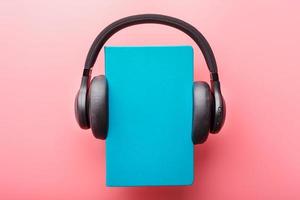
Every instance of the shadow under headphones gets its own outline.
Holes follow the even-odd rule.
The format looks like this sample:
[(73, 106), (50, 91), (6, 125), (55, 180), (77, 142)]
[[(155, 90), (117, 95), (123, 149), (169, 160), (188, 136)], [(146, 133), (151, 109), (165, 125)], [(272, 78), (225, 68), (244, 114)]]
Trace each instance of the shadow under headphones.
[(225, 101), (221, 93), (216, 61), (212, 50), (209, 44), (203, 35), (193, 26), (179, 19), (163, 15), (153, 14), (144, 14), (140, 15), (136, 15), (123, 18), (114, 22), (101, 31), (94, 41), (88, 53), (85, 63), (80, 88), (76, 96), (75, 103), (75, 113), (77, 122), (82, 129), (87, 129), (91, 128), (94, 136), (99, 139), (104, 139), (107, 137), (108, 127), (108, 91), (106, 79), (104, 75), (101, 75), (94, 77), (91, 82), (91, 72), (100, 51), (108, 39), (118, 31), (127, 27), (139, 24), (152, 23), (166, 25), (180, 30), (192, 38), (196, 43), (200, 49), (204, 57), (210, 73), (211, 83), (211, 87), (205, 82), (200, 81), (194, 82), (193, 107), (193, 121), (192, 140), (194, 144), (200, 144), (206, 141), (209, 133), (218, 133), (224, 124), (226, 113)]

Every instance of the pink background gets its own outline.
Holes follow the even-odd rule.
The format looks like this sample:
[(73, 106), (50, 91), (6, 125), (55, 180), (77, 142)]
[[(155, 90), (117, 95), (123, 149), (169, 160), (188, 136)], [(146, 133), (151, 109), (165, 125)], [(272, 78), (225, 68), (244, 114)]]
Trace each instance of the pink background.
[[(83, 1), (65, 0), (55, 0), (49, 1), (33, 0), (27, 1), (3, 0), (0, 7), (1, 18), (0, 73), (1, 102), (0, 124), (0, 199), (120, 199), (124, 200), (155, 199), (211, 199), (300, 199), (300, 136), (299, 132), (300, 94), (300, 60), (299, 56), (300, 34), (300, 1), (254, 0), (250, 1), (232, 0), (168, 0), (164, 1), (118, 0), (87, 0)], [(160, 13), (178, 17), (195, 25), (206, 37), (211, 44), (216, 55), (228, 111), (227, 120), (222, 132), (217, 136), (211, 135), (205, 145), (195, 146), (195, 182), (192, 187), (112, 188), (105, 187), (105, 143), (93, 138), (91, 132), (80, 130), (75, 121), (73, 107), (74, 96), (79, 86), (84, 60), (92, 41), (102, 28), (118, 18), (139, 13)], [(182, 33), (171, 28), (155, 25), (144, 25), (125, 30), (114, 37), (108, 44), (125, 45), (146, 45), (195, 44)], [(199, 50), (195, 50), (196, 79), (208, 80), (208, 73)], [(93, 74), (99, 74), (103, 69), (103, 60), (99, 59)]]

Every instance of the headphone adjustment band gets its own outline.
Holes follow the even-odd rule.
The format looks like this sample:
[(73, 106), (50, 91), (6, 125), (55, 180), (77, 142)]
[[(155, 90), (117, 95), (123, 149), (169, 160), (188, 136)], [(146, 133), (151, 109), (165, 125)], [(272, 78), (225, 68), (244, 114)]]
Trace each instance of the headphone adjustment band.
[(83, 72), (83, 76), (87, 76), (90, 77), (92, 72), (92, 68), (87, 69), (89, 68), (84, 68)]
[[(172, 27), (177, 29), (187, 34), (190, 38), (194, 40), (200, 49), (205, 59), (207, 67), (211, 73), (217, 73), (217, 64), (212, 50), (208, 42), (205, 38), (195, 27), (188, 23), (179, 19), (172, 17), (163, 15), (155, 14), (144, 14), (140, 15), (135, 15), (123, 18), (116, 21), (109, 25), (99, 33), (89, 50), (85, 63), (85, 68), (87, 69), (92, 68), (95, 63), (99, 53), (102, 48), (108, 39), (116, 33), (121, 30), (127, 27), (140, 24), (160, 24)], [(217, 80), (214, 74), (213, 80)]]
[(210, 78), (212, 82), (218, 82), (219, 81), (219, 77), (217, 72), (214, 72), (210, 73)]

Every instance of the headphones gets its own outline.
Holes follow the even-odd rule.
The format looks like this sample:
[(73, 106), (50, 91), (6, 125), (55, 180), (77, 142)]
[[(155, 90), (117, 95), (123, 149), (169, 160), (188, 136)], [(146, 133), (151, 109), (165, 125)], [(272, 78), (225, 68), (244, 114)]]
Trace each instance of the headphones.
[(104, 75), (95, 76), (91, 81), (91, 72), (100, 51), (108, 39), (117, 32), (127, 27), (139, 24), (152, 23), (166, 25), (180, 30), (192, 38), (196, 43), (200, 49), (204, 57), (210, 73), (211, 83), (211, 88), (207, 82), (200, 81), (194, 82), (193, 107), (193, 117), (192, 138), (193, 144), (200, 144), (205, 142), (209, 133), (218, 133), (224, 124), (226, 113), (225, 101), (221, 93), (216, 61), (212, 50), (209, 44), (203, 35), (193, 26), (179, 19), (168, 16), (155, 14), (144, 14), (140, 15), (136, 15), (123, 18), (114, 22), (101, 31), (94, 41), (88, 53), (85, 63), (80, 88), (76, 96), (75, 103), (75, 114), (77, 122), (82, 129), (87, 129), (91, 128), (94, 136), (99, 139), (104, 139), (107, 137), (108, 127), (108, 89), (106, 79)]

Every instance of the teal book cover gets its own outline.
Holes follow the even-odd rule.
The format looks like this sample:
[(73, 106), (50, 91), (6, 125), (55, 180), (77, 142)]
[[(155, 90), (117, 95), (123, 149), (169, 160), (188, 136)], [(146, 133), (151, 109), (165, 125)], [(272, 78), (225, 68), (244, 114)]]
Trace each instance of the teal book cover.
[(157, 186), (192, 185), (194, 177), (194, 147), (192, 141), (193, 91), (193, 50), (191, 46), (109, 46), (105, 48), (105, 72), (108, 85), (109, 119), (108, 136), (106, 140), (106, 186)]

